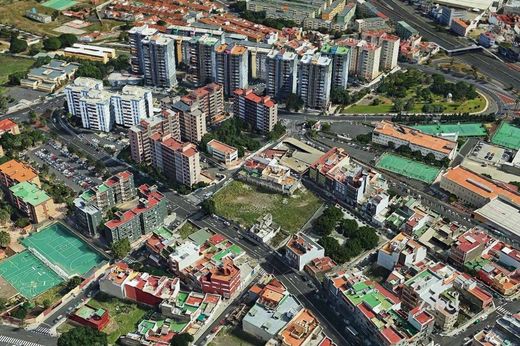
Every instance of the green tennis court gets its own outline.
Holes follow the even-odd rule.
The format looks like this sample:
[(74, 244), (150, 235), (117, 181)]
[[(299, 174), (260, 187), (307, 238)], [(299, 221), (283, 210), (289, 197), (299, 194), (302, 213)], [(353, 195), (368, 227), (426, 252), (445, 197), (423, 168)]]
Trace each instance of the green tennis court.
[(440, 172), (439, 168), (434, 167), (409, 159), (404, 157), (386, 153), (381, 156), (376, 165), (376, 167), (390, 171), (406, 177), (422, 181), (429, 184), (433, 183)]
[(71, 0), (50, 0), (43, 3), (42, 4), (43, 6), (57, 10), (64, 10), (73, 6), (78, 2)]
[(513, 125), (507, 122), (502, 122), (496, 132), (491, 141), (492, 143), (512, 149), (520, 149), (520, 128)]
[(31, 299), (57, 285), (63, 281), (59, 275), (52, 270), (33, 254), (27, 250), (10, 257), (0, 263), (0, 275), (16, 289), (20, 294), (26, 298)]
[(69, 275), (82, 275), (86, 273), (103, 262), (104, 258), (81, 239), (76, 236), (64, 225), (60, 223), (54, 223), (33, 234), (22, 241), (23, 245), (36, 249), (41, 254), (47, 258), (51, 263), (57, 265)]
[(438, 124), (418, 125), (413, 127), (425, 133), (435, 135), (439, 135), (445, 133), (458, 133), (460, 137), (482, 137), (487, 135), (487, 132), (482, 123), (463, 123), (459, 124)]

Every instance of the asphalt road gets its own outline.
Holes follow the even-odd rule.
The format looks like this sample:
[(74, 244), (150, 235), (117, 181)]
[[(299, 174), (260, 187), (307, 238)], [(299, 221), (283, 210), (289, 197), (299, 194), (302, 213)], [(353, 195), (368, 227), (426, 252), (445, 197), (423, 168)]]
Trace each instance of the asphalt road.
[(34, 332), (27, 331), (14, 327), (4, 325), (0, 325), (0, 345), (13, 346), (13, 345), (20, 346), (35, 346), (39, 345), (46, 346), (52, 346), (57, 345), (57, 338), (52, 337)]

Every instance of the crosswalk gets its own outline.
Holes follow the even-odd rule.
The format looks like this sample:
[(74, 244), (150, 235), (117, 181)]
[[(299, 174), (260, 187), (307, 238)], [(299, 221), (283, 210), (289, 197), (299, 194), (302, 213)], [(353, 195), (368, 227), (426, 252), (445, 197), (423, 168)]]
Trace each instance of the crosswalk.
[(46, 335), (52, 336), (52, 334), (49, 328), (43, 327), (39, 327), (30, 331), (41, 334)]
[(496, 308), (496, 311), (501, 314), (504, 315), (512, 315), (513, 313), (502, 306), (500, 306)]
[(23, 346), (45, 346), (40, 344), (15, 338), (3, 335), (0, 335), (0, 344), (5, 343), (10, 345)]

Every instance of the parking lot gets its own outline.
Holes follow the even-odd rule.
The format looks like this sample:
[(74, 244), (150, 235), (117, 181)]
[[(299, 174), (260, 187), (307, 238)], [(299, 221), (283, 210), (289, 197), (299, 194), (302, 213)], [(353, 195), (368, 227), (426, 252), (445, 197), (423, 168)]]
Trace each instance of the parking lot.
[(89, 167), (86, 159), (80, 158), (75, 154), (70, 154), (66, 147), (62, 146), (59, 142), (52, 141), (28, 153), (29, 158), (41, 165), (45, 165), (49, 167), (50, 172), (54, 173), (66, 185), (76, 192), (80, 192), (92, 186), (99, 185), (102, 181), (100, 175), (96, 176), (94, 167)]

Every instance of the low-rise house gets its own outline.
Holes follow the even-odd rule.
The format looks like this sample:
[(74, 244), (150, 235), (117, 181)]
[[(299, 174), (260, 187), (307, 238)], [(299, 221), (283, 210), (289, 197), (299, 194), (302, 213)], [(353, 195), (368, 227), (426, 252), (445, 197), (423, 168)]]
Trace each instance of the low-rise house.
[(9, 133), (13, 135), (17, 135), (20, 134), (20, 130), (18, 124), (15, 122), (10, 118), (6, 118), (1, 120), (0, 121), (0, 136), (1, 136), (5, 133)]
[(280, 230), (280, 226), (279, 226), (273, 222), (272, 215), (269, 213), (258, 218), (256, 223), (248, 229), (245, 233), (246, 235), (255, 241), (260, 243), (264, 243), (268, 244), (272, 239)]
[(381, 266), (391, 271), (397, 265), (408, 267), (425, 259), (427, 253), (426, 248), (418, 243), (410, 237), (403, 233), (400, 233), (378, 250), (377, 265)]
[(243, 170), (239, 174), (238, 178), (259, 186), (281, 193), (290, 195), (298, 189), (299, 185), (299, 180), (292, 176), (289, 168), (280, 164), (278, 159), (273, 157), (273, 158), (257, 156), (254, 156), (246, 161), (243, 166)]
[(228, 165), (232, 164), (238, 160), (238, 150), (234, 147), (228, 145), (215, 139), (213, 139), (207, 143), (207, 150), (210, 155), (215, 159)]
[(109, 312), (102, 308), (96, 308), (92, 307), (87, 304), (81, 307), (71, 314), (70, 313), (69, 319), (75, 323), (84, 326), (90, 327), (100, 331), (107, 326), (110, 321)]

